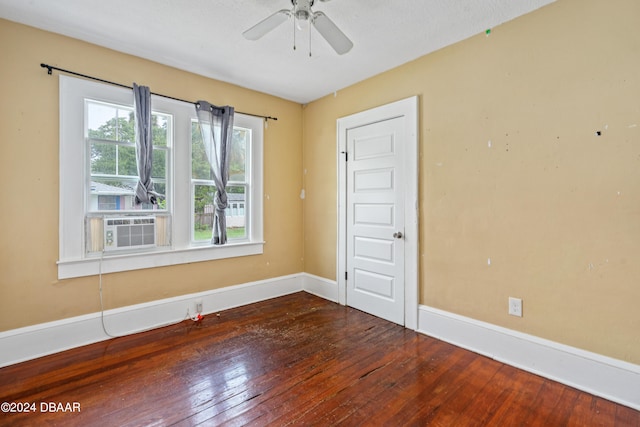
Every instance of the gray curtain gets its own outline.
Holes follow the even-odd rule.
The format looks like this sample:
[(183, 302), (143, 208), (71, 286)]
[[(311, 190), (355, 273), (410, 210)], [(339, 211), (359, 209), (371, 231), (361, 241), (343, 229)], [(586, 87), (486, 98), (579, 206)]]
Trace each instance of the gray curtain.
[(151, 178), (153, 159), (151, 97), (149, 86), (139, 86), (134, 83), (133, 85), (135, 116), (136, 158), (138, 175), (139, 179), (135, 189), (135, 203), (138, 205), (142, 203), (146, 203), (157, 204), (157, 198), (158, 194), (154, 191), (154, 186)]
[(210, 164), (213, 178), (216, 188), (216, 192), (214, 201), (215, 210), (211, 243), (221, 245), (227, 243), (226, 220), (225, 211), (228, 205), (226, 188), (229, 172), (229, 159), (231, 151), (231, 144), (233, 132), (234, 108), (229, 106), (217, 107), (205, 101), (198, 101), (195, 106), (207, 157)]

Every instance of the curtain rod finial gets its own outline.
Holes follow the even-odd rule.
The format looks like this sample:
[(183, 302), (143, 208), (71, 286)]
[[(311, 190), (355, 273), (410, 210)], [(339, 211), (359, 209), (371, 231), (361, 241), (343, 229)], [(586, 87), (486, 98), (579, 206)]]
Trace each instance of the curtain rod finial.
[(48, 75), (52, 75), (52, 67), (46, 64), (42, 63), (40, 64), (42, 68), (47, 68), (47, 71)]

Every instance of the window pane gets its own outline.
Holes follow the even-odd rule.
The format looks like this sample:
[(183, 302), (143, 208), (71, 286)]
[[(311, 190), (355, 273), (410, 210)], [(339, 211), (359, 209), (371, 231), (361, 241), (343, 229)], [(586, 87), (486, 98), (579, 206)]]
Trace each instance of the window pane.
[(135, 146), (128, 146), (118, 145), (118, 175), (125, 176), (138, 176), (137, 167), (137, 163), (135, 150)]
[(239, 239), (246, 238), (246, 219), (245, 214), (246, 192), (246, 187), (242, 186), (231, 186), (227, 188), (227, 194), (229, 207), (226, 213), (226, 218), (228, 239)]
[(107, 174), (114, 175), (117, 173), (116, 164), (116, 144), (100, 143), (91, 143), (91, 174)]
[(102, 104), (89, 102), (87, 105), (88, 136), (91, 138), (113, 140), (117, 140), (117, 109), (113, 106)]
[(89, 211), (108, 210), (123, 210), (132, 209), (134, 205), (134, 190), (136, 182), (132, 180), (97, 178), (92, 176), (89, 198)]
[[(214, 200), (216, 188), (212, 185), (200, 184), (194, 185), (194, 241), (207, 241), (211, 239), (215, 209)], [(229, 240), (246, 238), (246, 227), (245, 206), (246, 188), (243, 186), (234, 186), (227, 189), (228, 201), (229, 205), (226, 211), (227, 233)]]
[(205, 149), (200, 130), (200, 125), (196, 122), (192, 122), (192, 178), (195, 179), (209, 180), (213, 179), (210, 165), (207, 158)]
[(96, 102), (87, 102), (87, 109), (88, 137), (96, 139), (103, 139), (116, 141), (135, 142), (134, 114), (133, 109), (124, 107)]
[(167, 200), (166, 183), (164, 182), (156, 182), (158, 181), (154, 182), (154, 191), (160, 195), (157, 199), (157, 209), (159, 209), (163, 210), (167, 209)]
[[(229, 168), (229, 181), (246, 182), (247, 157), (247, 148), (250, 142), (251, 134), (250, 129), (234, 128), (231, 148)], [(192, 179), (212, 180), (212, 174), (202, 138), (198, 122), (192, 122)]]
[(134, 114), (133, 110), (118, 108), (118, 141), (128, 142), (135, 143), (135, 121)]
[(152, 114), (152, 135), (153, 145), (159, 147), (167, 147), (167, 139), (168, 125), (170, 118), (170, 116), (163, 115), (159, 114)]
[(216, 188), (212, 185), (195, 184), (194, 187), (194, 215), (193, 219), (194, 229), (194, 240), (199, 241), (210, 240), (212, 236), (213, 221), (214, 213), (214, 199)]
[(229, 179), (230, 181), (245, 182), (246, 178), (245, 172), (247, 167), (246, 162), (246, 153), (247, 147), (250, 136), (250, 131), (246, 129), (234, 128), (232, 146), (231, 144)]
[(166, 150), (154, 149), (153, 152), (152, 178), (157, 178), (166, 179), (166, 172), (167, 154)]

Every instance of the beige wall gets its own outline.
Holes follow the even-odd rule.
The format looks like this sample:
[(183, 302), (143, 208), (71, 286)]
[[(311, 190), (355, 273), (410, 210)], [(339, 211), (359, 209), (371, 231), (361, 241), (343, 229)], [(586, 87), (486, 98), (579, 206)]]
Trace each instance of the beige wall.
[[(640, 364), (640, 263), (640, 32), (637, 28), (640, 5), (636, 0), (559, 0), (552, 5), (477, 36), (304, 106), (59, 36), (0, 20), (0, 181), (3, 185), (0, 213), (0, 331), (98, 311), (97, 277), (58, 281), (55, 276), (58, 245), (58, 81), (38, 66), (44, 62), (125, 83), (148, 84), (154, 91), (187, 99), (205, 98), (219, 104), (233, 104), (238, 110), (278, 116), (265, 134), (265, 255), (106, 275), (104, 279), (106, 307), (112, 308), (304, 271), (334, 280), (336, 273), (336, 118), (414, 95), (420, 96), (420, 303), (634, 363)], [(506, 315), (508, 295), (524, 298), (524, 318)], [(303, 186), (307, 193), (303, 204), (298, 195)]]
[[(420, 303), (634, 363), (640, 364), (640, 129), (640, 1), (560, 0), (556, 3), (494, 29), (488, 37), (484, 33), (306, 105), (304, 112), (304, 158), (306, 199), (304, 204), (305, 272), (332, 279), (336, 278), (336, 118), (414, 95), (420, 96)], [(508, 296), (524, 298), (524, 318), (507, 316)]]
[(299, 197), (302, 181), (302, 110), (299, 104), (198, 76), (148, 61), (6, 21), (0, 20), (0, 181), (2, 185), (0, 213), (0, 331), (99, 311), (98, 277), (91, 277), (58, 281), (56, 263), (58, 256), (58, 148), (58, 76), (49, 76), (40, 66), (41, 62), (127, 84), (134, 82), (150, 86), (152, 91), (190, 100), (205, 99), (220, 105), (234, 105), (236, 110), (279, 117), (277, 122), (271, 121), (265, 132), (264, 147), (265, 156), (264, 173), (264, 222), (265, 250), (264, 255), (104, 275), (105, 307), (112, 308), (301, 272), (303, 268), (302, 253), (302, 202)]

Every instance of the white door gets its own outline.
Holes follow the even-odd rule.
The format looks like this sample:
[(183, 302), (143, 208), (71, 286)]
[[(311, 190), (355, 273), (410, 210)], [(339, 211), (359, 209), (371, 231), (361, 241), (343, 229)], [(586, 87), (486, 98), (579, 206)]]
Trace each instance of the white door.
[(404, 117), (396, 117), (346, 130), (346, 137), (348, 158), (346, 163), (347, 233), (346, 269), (347, 305), (399, 324), (404, 325), (405, 318), (404, 241), (405, 228), (404, 201), (404, 170), (402, 164), (404, 157), (403, 151), (405, 147)]
[(339, 303), (348, 305), (415, 330), (418, 330), (418, 157), (418, 97), (415, 96), (337, 119), (338, 199), (337, 299)]

